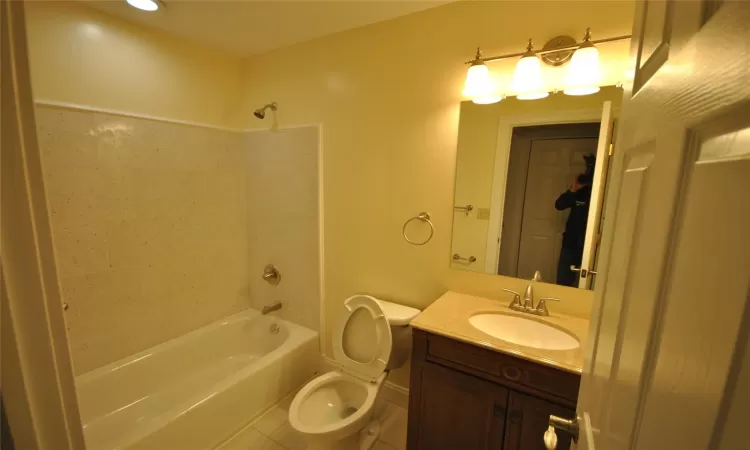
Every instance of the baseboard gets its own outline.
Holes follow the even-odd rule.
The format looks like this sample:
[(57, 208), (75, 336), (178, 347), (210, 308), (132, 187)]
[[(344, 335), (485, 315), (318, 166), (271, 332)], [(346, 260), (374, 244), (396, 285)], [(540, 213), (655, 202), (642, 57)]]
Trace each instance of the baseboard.
[[(409, 389), (399, 385), (386, 381), (380, 393), (380, 398), (395, 404), (396, 405), (408, 410)], [(321, 365), (320, 372), (324, 373), (332, 370), (336, 370), (338, 366), (333, 360), (321, 354)]]
[(405, 409), (408, 409), (409, 393), (409, 389), (399, 385), (386, 381), (386, 382), (381, 393), (381, 398), (395, 404), (396, 405)]

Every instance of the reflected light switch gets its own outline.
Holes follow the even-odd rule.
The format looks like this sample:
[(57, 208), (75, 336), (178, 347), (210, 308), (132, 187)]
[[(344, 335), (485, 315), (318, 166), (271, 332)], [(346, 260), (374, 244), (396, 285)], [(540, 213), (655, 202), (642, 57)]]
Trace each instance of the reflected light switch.
[(478, 208), (477, 213), (477, 219), (482, 220), (489, 220), (490, 216), (490, 209), (488, 208)]

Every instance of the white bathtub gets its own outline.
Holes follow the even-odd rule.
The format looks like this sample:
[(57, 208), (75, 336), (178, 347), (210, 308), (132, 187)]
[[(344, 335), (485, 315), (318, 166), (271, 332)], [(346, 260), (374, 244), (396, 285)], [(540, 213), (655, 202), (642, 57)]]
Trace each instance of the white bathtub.
[[(79, 376), (76, 382), (87, 450), (136, 449), (180, 450), (197, 449), (210, 449), (310, 378), (318, 368), (319, 358), (317, 332), (274, 317), (262, 316), (255, 310), (248, 310), (137, 354)], [(275, 323), (278, 331), (271, 331)]]

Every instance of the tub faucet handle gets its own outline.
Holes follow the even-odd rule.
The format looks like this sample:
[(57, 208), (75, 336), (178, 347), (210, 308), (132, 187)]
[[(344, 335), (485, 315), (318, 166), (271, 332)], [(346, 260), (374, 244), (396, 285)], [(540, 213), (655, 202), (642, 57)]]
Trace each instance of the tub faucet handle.
[(281, 275), (277, 268), (273, 264), (269, 264), (265, 266), (263, 274), (263, 279), (273, 285), (278, 285), (281, 279)]

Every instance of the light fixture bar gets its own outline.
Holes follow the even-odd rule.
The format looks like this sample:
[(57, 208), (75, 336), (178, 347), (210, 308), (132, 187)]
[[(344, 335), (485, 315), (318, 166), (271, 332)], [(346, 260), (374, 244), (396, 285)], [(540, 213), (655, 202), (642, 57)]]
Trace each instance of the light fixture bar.
[[(574, 45), (536, 52), (536, 54), (540, 56), (545, 54), (577, 50), (582, 43), (582, 42)], [(518, 53), (508, 54), (492, 57), (488, 57), (482, 58), (485, 63), (500, 60), (524, 56), (527, 52), (520, 52)], [(594, 45), (598, 44), (618, 41), (631, 39), (632, 35), (625, 35), (589, 41)], [(468, 61), (464, 64), (471, 64), (475, 61)]]

